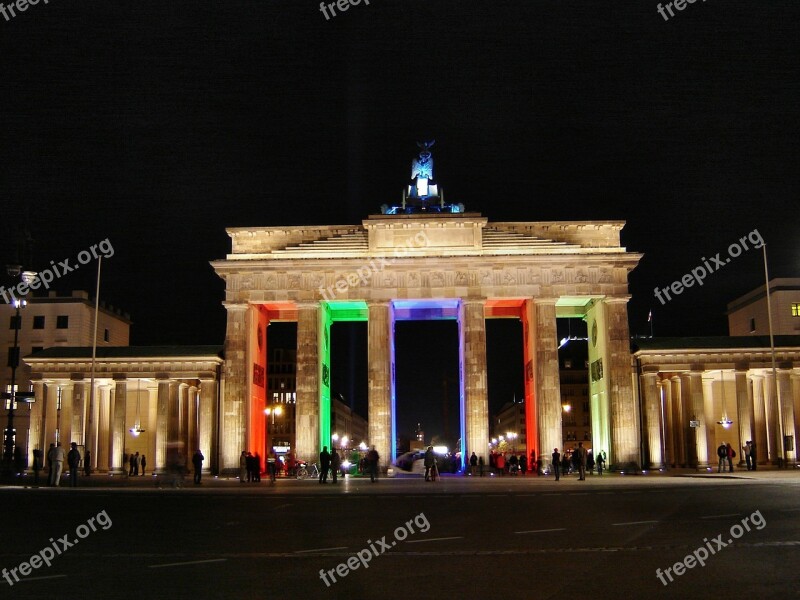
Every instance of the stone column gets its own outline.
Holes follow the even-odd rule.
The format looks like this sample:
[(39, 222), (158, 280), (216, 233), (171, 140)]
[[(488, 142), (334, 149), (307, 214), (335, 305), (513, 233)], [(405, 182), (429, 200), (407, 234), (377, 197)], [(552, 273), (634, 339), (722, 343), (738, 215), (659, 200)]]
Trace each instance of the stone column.
[(658, 387), (658, 372), (645, 372), (640, 377), (640, 384), (642, 392), (643, 408), (645, 417), (646, 439), (645, 458), (647, 466), (652, 469), (659, 469), (663, 464), (661, 430), (661, 405)]
[(97, 431), (97, 435), (93, 438), (97, 440), (97, 466), (99, 471), (108, 472), (110, 465), (110, 425), (111, 385), (97, 385), (96, 399), (96, 403), (98, 410), (98, 417), (96, 421)]
[[(562, 414), (555, 305), (556, 299), (535, 298), (532, 306), (535, 345), (534, 355), (536, 392), (540, 448), (543, 464), (547, 464), (555, 447), (563, 451), (562, 434)], [(609, 448), (609, 460), (613, 460), (612, 448)]]
[(675, 448), (675, 466), (681, 466), (685, 467), (689, 464), (687, 453), (686, 436), (688, 425), (686, 421), (685, 398), (682, 392), (682, 379), (677, 375), (670, 378), (670, 385), (673, 408), (673, 423), (674, 429), (673, 436)]
[(753, 438), (756, 448), (756, 460), (757, 464), (766, 464), (768, 461), (768, 436), (767, 431), (764, 389), (765, 381), (763, 375), (755, 375), (751, 377), (752, 385), (752, 399), (754, 414), (753, 428), (755, 437)]
[(82, 445), (86, 442), (84, 429), (85, 417), (85, 410), (87, 398), (86, 383), (82, 380), (74, 380), (71, 385), (72, 389), (72, 430), (73, 440)]
[[(716, 435), (716, 422), (718, 418), (717, 414), (714, 409), (714, 401), (715, 397), (714, 390), (715, 377), (709, 373), (705, 372), (702, 378), (703, 392), (704, 419), (706, 431), (706, 453), (713, 466), (715, 460), (717, 448)], [(720, 376), (720, 386), (722, 381), (722, 376)], [(721, 440), (726, 442), (729, 440)]]
[(606, 336), (609, 361), (606, 370), (605, 376), (609, 377), (611, 422), (613, 457), (609, 460), (621, 466), (632, 463), (638, 465), (640, 460), (640, 430), (638, 402), (634, 398), (627, 309), (628, 298), (610, 298), (604, 300), (606, 307), (606, 331), (600, 333)]
[(47, 382), (44, 387), (43, 395), (44, 399), (42, 410), (43, 415), (42, 426), (43, 443), (45, 448), (49, 448), (49, 443), (56, 443), (57, 415), (57, 386), (55, 382)]
[(224, 376), (225, 385), (222, 406), (220, 439), (221, 461), (220, 469), (238, 472), (239, 458), (242, 450), (246, 449), (246, 425), (248, 401), (247, 394), (247, 376), (249, 367), (246, 363), (248, 329), (247, 324), (247, 305), (226, 303), (227, 317)]
[(791, 370), (782, 368), (778, 370), (778, 378), (779, 394), (781, 406), (782, 432), (784, 437), (791, 437), (792, 445), (793, 450), (784, 451), (784, 457), (787, 465), (792, 465), (797, 463), (797, 439), (795, 429), (795, 424), (794, 403), (791, 379)]
[(744, 369), (737, 368), (735, 372), (735, 389), (737, 409), (738, 431), (738, 446), (734, 446), (739, 457), (739, 465), (745, 464), (744, 451), (744, 444), (748, 441), (753, 439), (753, 434), (752, 427), (754, 419), (753, 414), (753, 405), (749, 397), (748, 390), (747, 371)]
[(217, 382), (213, 379), (202, 379), (200, 385), (199, 426), (199, 447), (207, 458), (204, 464), (204, 471), (210, 471), (218, 474), (219, 466), (219, 449), (216, 444), (217, 434), (216, 429), (217, 425)]
[(464, 404), (466, 448), (462, 449), (462, 456), (467, 458), (474, 452), (479, 456), (486, 456), (489, 440), (488, 430), (489, 426), (487, 377), (486, 364), (485, 301), (465, 299), (462, 303), (461, 326), (464, 330), (464, 343), (462, 375), (465, 379), (464, 386), (465, 397)]
[(393, 419), (391, 358), (393, 339), (393, 324), (390, 319), (390, 308), (388, 302), (371, 302), (368, 306), (368, 380), (369, 384), (368, 409), (368, 433), (370, 445), (374, 445), (379, 454), (384, 460), (384, 464), (388, 464), (395, 450), (392, 446), (392, 437)]
[(665, 422), (664, 427), (665, 437), (664, 441), (665, 451), (665, 455), (664, 459), (666, 466), (677, 466), (676, 459), (675, 429), (673, 399), (672, 396), (672, 385), (670, 379), (662, 379), (659, 383), (661, 392), (664, 398), (664, 418)]
[(188, 396), (187, 446), (187, 450), (189, 458), (199, 447), (198, 424), (198, 406), (199, 402), (198, 395), (198, 389), (195, 385), (190, 385), (187, 392)]
[(122, 456), (124, 449), (126, 430), (127, 396), (127, 382), (124, 378), (116, 381), (112, 418), (111, 459), (110, 465), (113, 470), (120, 470), (122, 467)]
[(779, 415), (779, 396), (776, 389), (776, 381), (771, 371), (765, 373), (763, 390), (765, 401), (765, 409), (768, 432), (767, 439), (768, 447), (769, 461), (777, 465), (782, 455), (782, 439)]
[(169, 409), (170, 381), (166, 379), (159, 379), (158, 382), (156, 421), (156, 446), (155, 463), (152, 469), (154, 471), (161, 471), (165, 469), (167, 462), (167, 450), (169, 438)]
[(177, 402), (177, 428), (176, 441), (182, 444), (184, 455), (190, 451), (188, 435), (188, 416), (189, 412), (188, 407), (189, 402), (188, 391), (189, 385), (183, 382), (178, 383)]
[(79, 441), (73, 437), (72, 430), (73, 421), (72, 417), (73, 413), (72, 387), (67, 381), (59, 381), (57, 385), (61, 395), (61, 405), (59, 422), (60, 438), (66, 448), (70, 448), (71, 442), (79, 443)]
[(707, 441), (707, 428), (708, 424), (705, 415), (705, 403), (703, 391), (702, 370), (692, 370), (687, 377), (688, 381), (688, 405), (690, 413), (690, 419), (698, 422), (700, 426), (692, 428), (693, 434), (690, 445), (692, 465), (698, 468), (704, 468), (709, 466), (709, 459)]
[(317, 462), (320, 450), (319, 443), (320, 416), (319, 412), (320, 394), (320, 360), (319, 351), (320, 339), (319, 332), (321, 327), (320, 318), (320, 306), (316, 303), (298, 305), (297, 345), (296, 397), (296, 458)]
[(32, 465), (33, 456), (32, 449), (39, 449), (43, 451), (42, 459), (45, 466), (45, 455), (49, 447), (49, 443), (45, 444), (43, 437), (43, 410), (45, 402), (45, 387), (43, 382), (36, 380), (33, 384), (35, 401), (31, 407), (30, 420), (30, 429), (31, 451), (29, 455), (29, 465)]

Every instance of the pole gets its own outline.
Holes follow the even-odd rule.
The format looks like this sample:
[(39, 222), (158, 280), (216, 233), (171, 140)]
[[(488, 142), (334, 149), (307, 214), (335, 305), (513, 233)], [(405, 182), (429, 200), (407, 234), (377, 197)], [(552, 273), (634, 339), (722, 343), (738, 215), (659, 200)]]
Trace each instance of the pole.
[(14, 426), (14, 419), (16, 396), (16, 373), (19, 360), (19, 342), (18, 338), (20, 326), (20, 311), (23, 300), (16, 300), (15, 305), (15, 316), (13, 360), (11, 366), (11, 389), (8, 414), (8, 421), (5, 438), (5, 444), (4, 457), (10, 476), (13, 476)]
[(90, 394), (88, 412), (87, 439), (86, 449), (92, 451), (92, 458), (97, 468), (97, 453), (94, 445), (95, 439), (93, 427), (94, 423), (95, 377), (96, 359), (97, 337), (99, 306), (100, 280), (102, 259), (101, 255), (98, 260), (95, 304), (93, 341), (91, 365)]
[(763, 254), (768, 317), (770, 343), (773, 381), (772, 390), (777, 418), (777, 446), (778, 468), (784, 467), (784, 448), (782, 415), (781, 404), (778, 394), (778, 388), (776, 362), (776, 354), (774, 340), (773, 327), (767, 258), (766, 249), (766, 244), (762, 245)]

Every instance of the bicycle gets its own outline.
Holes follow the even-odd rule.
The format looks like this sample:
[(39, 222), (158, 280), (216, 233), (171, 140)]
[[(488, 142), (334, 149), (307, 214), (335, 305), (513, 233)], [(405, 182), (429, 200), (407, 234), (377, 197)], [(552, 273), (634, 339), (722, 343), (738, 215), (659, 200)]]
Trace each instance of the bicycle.
[(300, 463), (297, 469), (297, 473), (296, 478), (299, 480), (309, 478), (319, 478), (320, 472), (316, 463), (312, 464), (310, 470), (308, 467), (308, 463)]

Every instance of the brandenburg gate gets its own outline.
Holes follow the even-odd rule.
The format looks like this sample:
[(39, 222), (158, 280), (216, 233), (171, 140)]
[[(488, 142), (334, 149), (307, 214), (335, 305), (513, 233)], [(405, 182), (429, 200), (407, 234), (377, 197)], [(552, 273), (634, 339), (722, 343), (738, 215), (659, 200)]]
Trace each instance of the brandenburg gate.
[(224, 305), (227, 310), (223, 396), (220, 412), (220, 468), (234, 470), (244, 449), (267, 453), (265, 422), (268, 324), (272, 321), (297, 321), (296, 457), (314, 460), (323, 445), (331, 448), (330, 405), (331, 324), (338, 321), (368, 322), (369, 444), (376, 447), (385, 465), (396, 451), (395, 405), (399, 400), (395, 392), (394, 330), (397, 320), (453, 319), (458, 323), (462, 460), (472, 453), (487, 456), (489, 441), (485, 321), (496, 317), (522, 320), (524, 378), (527, 451), (547, 456), (561, 444), (561, 406), (556, 318), (585, 318), (589, 333), (590, 393), (594, 448), (606, 450), (610, 466), (640, 463), (639, 409), (634, 394), (627, 313), (628, 275), (642, 257), (620, 246), (621, 221), (490, 222), (478, 213), (464, 212), (463, 205), (445, 204), (443, 192), (433, 179), (433, 162), (427, 142), (412, 163), (412, 178), (397, 206), (388, 206), (356, 225), (228, 228), (233, 250), (224, 259), (210, 263), (226, 284)]

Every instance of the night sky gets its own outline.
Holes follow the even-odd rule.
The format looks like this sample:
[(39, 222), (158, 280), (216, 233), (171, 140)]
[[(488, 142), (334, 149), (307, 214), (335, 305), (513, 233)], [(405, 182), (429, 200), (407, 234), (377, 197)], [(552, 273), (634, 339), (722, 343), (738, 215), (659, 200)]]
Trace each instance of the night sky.
[[(653, 309), (655, 335), (725, 335), (725, 303), (764, 283), (760, 250), (746, 252), (663, 307), (653, 296), (654, 286), (665, 287), (756, 228), (767, 243), (772, 276), (799, 276), (800, 252), (796, 239), (798, 220), (800, 2), (716, 0), (691, 4), (666, 22), (653, 2), (373, 0), (326, 20), (315, 1), (141, 2), (50, 0), (0, 23), (0, 106), (3, 263), (14, 261), (16, 235), (26, 227), (35, 241), (25, 263), (36, 271), (109, 238), (115, 255), (104, 263), (102, 297), (132, 314), (132, 344), (223, 343), (224, 335), (223, 283), (207, 263), (230, 251), (225, 227), (355, 223), (401, 196), (417, 140), (435, 138), (436, 175), (450, 202), (459, 202), (493, 220), (627, 220), (622, 244), (645, 256), (631, 276), (630, 332), (648, 333), (647, 313)], [(412, 400), (400, 409), (402, 422), (426, 421), (443, 432), (442, 379), (454, 375), (455, 336), (444, 324), (439, 336), (408, 323), (397, 358), (410, 366), (397, 384)], [(490, 396), (495, 409), (521, 388), (521, 367), (511, 351), (519, 331), (494, 323), (489, 330)], [(349, 353), (334, 357), (333, 381), (364, 412), (365, 332), (353, 326), (333, 339)], [(93, 289), (94, 263), (57, 281), (58, 290)]]

